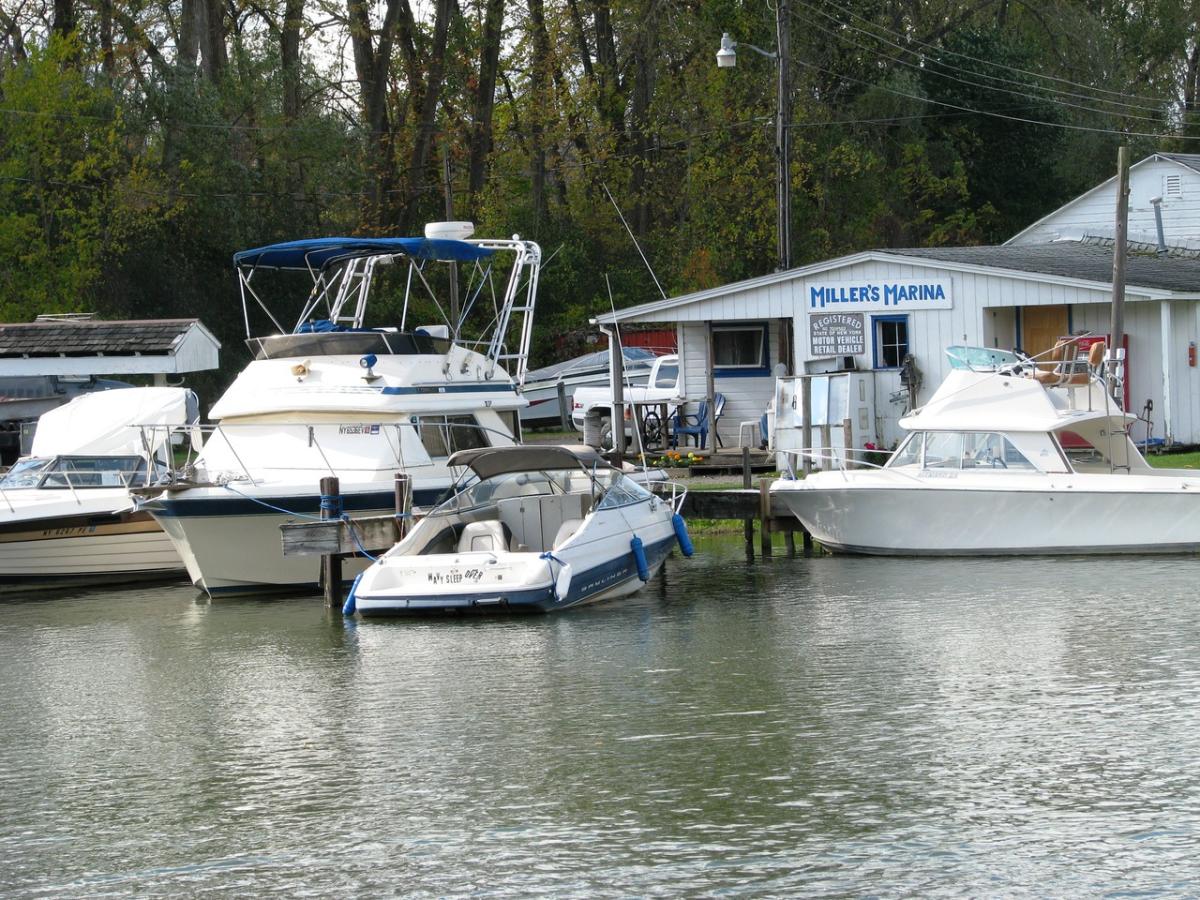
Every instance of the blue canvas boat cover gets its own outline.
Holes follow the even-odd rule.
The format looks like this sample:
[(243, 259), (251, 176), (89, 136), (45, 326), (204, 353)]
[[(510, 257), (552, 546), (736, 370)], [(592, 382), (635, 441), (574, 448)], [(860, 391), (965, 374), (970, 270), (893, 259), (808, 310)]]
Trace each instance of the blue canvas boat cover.
[(396, 254), (401, 254), (418, 259), (470, 262), (490, 256), (495, 252), (464, 241), (445, 239), (428, 239), (420, 237), (390, 238), (329, 237), (286, 242), (238, 252), (233, 257), (235, 266), (263, 268), (308, 270), (321, 268), (332, 261), (354, 257)]

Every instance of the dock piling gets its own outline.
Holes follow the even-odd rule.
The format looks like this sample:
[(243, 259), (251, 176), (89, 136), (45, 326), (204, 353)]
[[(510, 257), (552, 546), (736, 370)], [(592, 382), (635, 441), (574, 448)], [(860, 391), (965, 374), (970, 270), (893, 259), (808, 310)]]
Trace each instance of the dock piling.
[(760, 478), (759, 483), (760, 549), (763, 557), (769, 557), (773, 555), (771, 518), (771, 499), (769, 491), (770, 479), (766, 478)]
[[(742, 483), (743, 489), (748, 490), (752, 487), (750, 456), (750, 447), (742, 447)], [(744, 538), (748, 555), (753, 559), (753, 542), (754, 534), (752, 518), (745, 518), (744, 523)]]
[[(326, 553), (321, 556), (321, 578), (325, 604), (328, 608), (340, 608), (341, 602), (342, 561), (338, 553)], [(339, 479), (334, 476), (326, 476), (320, 480), (320, 519), (325, 520), (341, 519), (342, 503)]]

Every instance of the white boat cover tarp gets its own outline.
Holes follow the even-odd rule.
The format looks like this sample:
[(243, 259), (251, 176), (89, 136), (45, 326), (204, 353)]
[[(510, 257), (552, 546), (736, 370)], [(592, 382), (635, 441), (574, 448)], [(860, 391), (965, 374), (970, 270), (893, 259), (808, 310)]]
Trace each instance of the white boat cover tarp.
[[(189, 422), (189, 397), (194, 396), (188, 389), (165, 387), (142, 387), (93, 392), (79, 396), (67, 403), (42, 415), (38, 422), (30, 453), (35, 457), (50, 457), (58, 455), (141, 455), (146, 452), (141, 426), (181, 426)], [(146, 430), (146, 440), (151, 442), (149, 449), (152, 453), (167, 440), (170, 428), (158, 427)]]

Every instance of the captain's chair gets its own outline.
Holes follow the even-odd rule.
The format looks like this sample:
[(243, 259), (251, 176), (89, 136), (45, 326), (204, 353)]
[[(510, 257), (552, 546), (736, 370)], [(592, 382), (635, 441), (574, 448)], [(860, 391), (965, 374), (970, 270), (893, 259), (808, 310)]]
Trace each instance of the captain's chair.
[(504, 526), (498, 521), (491, 520), (468, 523), (464, 528), (459, 540), (457, 549), (458, 553), (477, 552), (501, 552), (507, 550), (507, 542), (504, 532)]

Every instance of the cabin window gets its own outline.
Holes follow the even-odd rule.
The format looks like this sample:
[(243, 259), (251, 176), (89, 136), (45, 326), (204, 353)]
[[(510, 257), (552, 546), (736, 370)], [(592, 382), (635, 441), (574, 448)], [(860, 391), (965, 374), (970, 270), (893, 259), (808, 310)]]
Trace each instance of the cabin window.
[(920, 463), (924, 434), (919, 432), (910, 435), (895, 452), (887, 464), (887, 468), (892, 468), (918, 466)]
[(961, 460), (963, 443), (963, 435), (959, 433), (941, 432), (931, 432), (926, 435), (924, 459), (924, 469), (959, 469)]
[(475, 449), (490, 446), (487, 434), (472, 414), (458, 416), (422, 416), (418, 421), (420, 438), (425, 449), (432, 459), (445, 458), (458, 450)]
[(877, 316), (872, 318), (874, 338), (874, 369), (894, 369), (900, 367), (905, 356), (909, 351), (907, 316)]
[(763, 324), (714, 327), (712, 334), (713, 354), (715, 367), (726, 369), (766, 369), (766, 329)]
[(909, 437), (897, 450), (888, 464), (889, 468), (919, 466), (926, 469), (971, 469), (1037, 471), (1037, 467), (1003, 435), (995, 433), (919, 432)]

